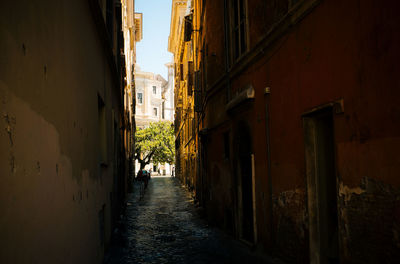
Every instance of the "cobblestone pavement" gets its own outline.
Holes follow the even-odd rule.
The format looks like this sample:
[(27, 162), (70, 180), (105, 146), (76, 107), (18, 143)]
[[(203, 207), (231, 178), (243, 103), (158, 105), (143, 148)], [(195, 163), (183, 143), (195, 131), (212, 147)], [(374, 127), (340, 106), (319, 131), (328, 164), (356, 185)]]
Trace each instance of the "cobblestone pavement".
[(135, 192), (129, 197), (124, 218), (113, 235), (112, 244), (106, 257), (104, 263), (108, 264), (125, 263), (188, 263), (192, 264), (209, 263), (267, 263), (248, 253), (248, 249), (239, 242), (225, 235), (217, 229), (209, 227), (205, 221), (201, 218), (193, 204), (189, 193), (181, 186), (176, 178), (164, 177), (152, 178), (145, 193), (144, 197), (140, 200), (138, 186), (135, 186)]

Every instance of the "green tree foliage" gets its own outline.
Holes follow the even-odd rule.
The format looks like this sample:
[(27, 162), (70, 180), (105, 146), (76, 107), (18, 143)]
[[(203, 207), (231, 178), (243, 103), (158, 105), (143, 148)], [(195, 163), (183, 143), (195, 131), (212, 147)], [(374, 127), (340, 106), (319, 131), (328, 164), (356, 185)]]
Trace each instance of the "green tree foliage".
[(149, 164), (152, 160), (153, 163), (168, 163), (173, 164), (175, 156), (174, 131), (172, 122), (168, 121), (162, 121), (158, 122), (150, 123), (149, 127), (142, 129), (138, 129), (136, 132), (136, 139), (135, 148), (136, 150), (135, 159), (137, 159), (140, 164), (140, 169), (144, 169), (145, 165)]

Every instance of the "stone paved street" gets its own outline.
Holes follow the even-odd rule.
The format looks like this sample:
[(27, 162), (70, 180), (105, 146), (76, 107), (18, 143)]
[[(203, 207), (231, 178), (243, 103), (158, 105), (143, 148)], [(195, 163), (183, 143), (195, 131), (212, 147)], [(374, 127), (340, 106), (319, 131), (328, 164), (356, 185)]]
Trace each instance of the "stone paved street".
[(209, 227), (205, 221), (201, 219), (194, 205), (188, 192), (182, 187), (176, 178), (164, 177), (152, 177), (143, 199), (140, 200), (138, 186), (135, 186), (135, 191), (129, 198), (124, 218), (118, 229), (114, 234), (111, 247), (104, 263), (110, 264), (123, 263), (251, 263), (269, 263), (248, 253), (248, 249), (239, 242), (225, 235), (217, 229)]

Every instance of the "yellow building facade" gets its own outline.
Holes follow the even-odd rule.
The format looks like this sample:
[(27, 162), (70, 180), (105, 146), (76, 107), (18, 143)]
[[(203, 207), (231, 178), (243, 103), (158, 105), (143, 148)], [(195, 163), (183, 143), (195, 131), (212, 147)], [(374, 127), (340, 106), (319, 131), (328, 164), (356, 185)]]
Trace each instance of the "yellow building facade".
[(194, 190), (196, 178), (196, 169), (197, 143), (195, 130), (196, 124), (196, 116), (194, 110), (194, 51), (193, 42), (188, 40), (185, 34), (185, 23), (190, 15), (191, 9), (191, 1), (184, 1), (172, 0), (171, 23), (168, 50), (174, 55), (175, 101), (175, 115), (176, 157), (176, 167), (175, 172), (177, 177), (192, 190)]
[(132, 184), (134, 176), (135, 168), (134, 156), (135, 150), (135, 132), (136, 128), (135, 115), (135, 107), (136, 103), (135, 96), (135, 75), (136, 53), (136, 43), (142, 39), (143, 32), (142, 27), (143, 22), (142, 17), (143, 17), (142, 13), (135, 13), (134, 6), (135, 8), (135, 0), (121, 0), (122, 22), (122, 26), (124, 41), (124, 53), (123, 55), (125, 67), (124, 92), (124, 136), (125, 154), (127, 158), (128, 181), (127, 190), (132, 191)]

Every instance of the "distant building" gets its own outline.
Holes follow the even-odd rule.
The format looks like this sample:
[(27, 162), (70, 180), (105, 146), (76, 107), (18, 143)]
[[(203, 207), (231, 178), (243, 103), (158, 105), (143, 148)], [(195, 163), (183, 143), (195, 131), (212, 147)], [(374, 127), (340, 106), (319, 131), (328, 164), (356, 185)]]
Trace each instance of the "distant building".
[[(136, 66), (135, 78), (136, 96), (136, 112), (135, 117), (137, 129), (141, 129), (149, 126), (149, 123), (161, 121), (173, 121), (174, 110), (173, 105), (173, 91), (171, 82), (173, 82), (173, 72), (171, 64), (167, 64), (168, 69), (169, 81), (166, 81), (161, 75), (148, 72), (142, 72), (138, 66)], [(155, 164), (151, 163), (145, 167), (147, 170), (151, 169), (155, 172), (160, 170), (160, 174), (171, 174), (171, 168), (170, 164)], [(135, 167), (135, 172), (137, 173), (140, 167), (136, 160)]]
[(162, 120), (162, 112), (161, 114), (163, 98), (162, 97), (162, 92), (163, 86), (168, 82), (161, 76), (153, 73), (147, 72), (142, 72), (138, 66), (136, 66), (135, 78), (136, 94), (136, 112), (135, 116), (137, 128), (143, 128), (148, 126), (150, 122), (156, 122)]

